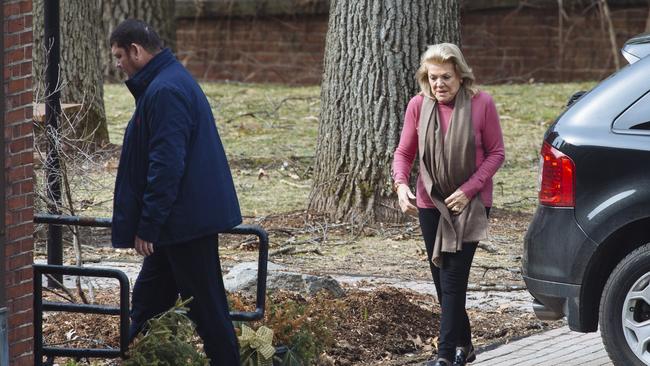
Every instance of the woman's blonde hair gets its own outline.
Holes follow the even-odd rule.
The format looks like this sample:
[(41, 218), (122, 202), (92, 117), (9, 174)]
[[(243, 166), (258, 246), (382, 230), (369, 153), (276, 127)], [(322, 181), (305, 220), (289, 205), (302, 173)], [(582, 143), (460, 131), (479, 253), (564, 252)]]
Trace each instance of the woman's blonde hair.
[(441, 64), (447, 62), (453, 63), (455, 69), (462, 81), (462, 85), (473, 95), (479, 91), (473, 86), (475, 79), (472, 70), (467, 64), (459, 47), (451, 43), (439, 43), (441, 44), (430, 45), (421, 57), (420, 66), (416, 73), (416, 79), (420, 86), (422, 94), (432, 98), (434, 97), (428, 80), (428, 74), (427, 65), (432, 64)]

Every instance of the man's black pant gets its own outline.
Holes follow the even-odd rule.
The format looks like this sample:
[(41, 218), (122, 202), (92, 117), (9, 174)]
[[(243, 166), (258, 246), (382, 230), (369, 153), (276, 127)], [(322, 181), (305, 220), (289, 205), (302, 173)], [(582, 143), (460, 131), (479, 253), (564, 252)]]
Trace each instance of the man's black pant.
[[(466, 304), (466, 295), (471, 265), (478, 243), (463, 243), (462, 251), (454, 253), (443, 253), (442, 267), (436, 267), (431, 261), (440, 214), (437, 209), (419, 208), (419, 220), (428, 256), (428, 260), (435, 285), (439, 303), (441, 307), (440, 330), (438, 349), (438, 356), (453, 361), (456, 346), (467, 346), (471, 344), (471, 329), (469, 319), (465, 308)], [(485, 212), (489, 214), (489, 208), (486, 208)]]
[(188, 305), (190, 317), (197, 327), (197, 331), (203, 340), (206, 354), (211, 360), (211, 366), (240, 366), (238, 345), (233, 325), (229, 317), (229, 310), (222, 277), (218, 251), (218, 242), (215, 235), (186, 242), (167, 246), (157, 247), (152, 255), (146, 257), (133, 289), (131, 316), (130, 340), (132, 340), (142, 328), (147, 320), (170, 309), (175, 304), (179, 293), (183, 299), (194, 297)]

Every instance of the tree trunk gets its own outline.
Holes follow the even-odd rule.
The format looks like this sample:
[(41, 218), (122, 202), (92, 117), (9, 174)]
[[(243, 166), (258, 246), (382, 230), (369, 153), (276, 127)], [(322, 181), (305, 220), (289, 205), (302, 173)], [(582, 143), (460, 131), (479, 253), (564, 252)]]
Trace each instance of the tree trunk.
[(321, 88), (321, 116), (314, 174), (314, 184), (310, 195), (309, 210), (327, 213), (333, 219), (359, 223), (381, 221), (396, 221), (403, 218), (390, 187), (392, 182), (390, 164), (398, 142), (406, 106), (410, 98), (419, 91), (414, 76), (419, 64), (419, 57), (429, 43), (450, 42), (458, 44), (460, 39), (459, 6), (457, 1), (435, 0), (362, 0), (356, 1), (332, 0), (326, 44), (324, 76)]
[(648, 0), (648, 13), (646, 19), (645, 28), (645, 32), (650, 32), (650, 0)]
[[(106, 42), (100, 42), (100, 28), (96, 26), (101, 17), (100, 9), (96, 1), (60, 1), (61, 62), (60, 66), (61, 90), (61, 103), (83, 103), (82, 108), (75, 121), (73, 128), (68, 130), (74, 134), (65, 137), (79, 139), (85, 142), (91, 142), (101, 146), (109, 142), (103, 98), (103, 76), (98, 51)], [(33, 1), (34, 11), (33, 31), (34, 43), (33, 54), (34, 64), (34, 76), (36, 88), (36, 100), (42, 102), (44, 98), (44, 77), (46, 57), (46, 49), (43, 42), (44, 28), (43, 0)], [(60, 121), (61, 126), (65, 127), (68, 122)]]
[(119, 82), (125, 78), (115, 67), (115, 62), (112, 57), (108, 40), (112, 32), (119, 23), (128, 18), (133, 18), (143, 20), (154, 28), (164, 42), (165, 46), (175, 50), (176, 34), (175, 9), (175, 0), (100, 0), (102, 12), (102, 30), (105, 40), (101, 44), (101, 55), (104, 75), (106, 82)]

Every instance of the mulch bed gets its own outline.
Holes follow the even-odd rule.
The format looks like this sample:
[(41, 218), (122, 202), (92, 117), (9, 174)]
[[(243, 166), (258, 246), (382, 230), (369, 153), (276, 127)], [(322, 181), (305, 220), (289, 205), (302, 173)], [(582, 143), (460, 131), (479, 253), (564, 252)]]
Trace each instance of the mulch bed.
[[(440, 310), (433, 297), (409, 291), (385, 287), (372, 291), (348, 290), (346, 296), (338, 299), (322, 293), (310, 299), (306, 299), (299, 295), (279, 292), (270, 296), (267, 309), (283, 309), (284, 305), (299, 303), (303, 305), (305, 319), (325, 327), (328, 340), (324, 340), (324, 349), (317, 363), (321, 365), (366, 365), (391, 364), (408, 354), (419, 354), (421, 359), (435, 352)], [(119, 328), (117, 317), (62, 313), (48, 313), (43, 324), (45, 343), (69, 347), (113, 348), (118, 346)], [(494, 343), (504, 342), (511, 338), (558, 326), (560, 323), (543, 323), (528, 313), (513, 314), (513, 310), (496, 310), (490, 311), (470, 311), (475, 345), (479, 347)], [(117, 294), (107, 291), (95, 293), (95, 301), (104, 304), (116, 304), (118, 300)], [(245, 303), (253, 304), (251, 299), (232, 295), (233, 302), (238, 309)], [(56, 301), (61, 299), (46, 292), (46, 298)], [(293, 321), (296, 327), (304, 326), (304, 322)]]

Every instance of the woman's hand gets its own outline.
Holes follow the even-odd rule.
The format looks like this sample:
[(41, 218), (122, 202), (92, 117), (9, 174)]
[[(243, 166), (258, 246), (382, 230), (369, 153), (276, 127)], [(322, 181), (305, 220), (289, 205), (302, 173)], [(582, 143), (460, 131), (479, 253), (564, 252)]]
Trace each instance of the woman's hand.
[(416, 198), (411, 191), (407, 184), (399, 184), (396, 190), (400, 207), (403, 213), (413, 216), (417, 217), (418, 212), (417, 207), (413, 204)]
[(447, 207), (451, 212), (452, 214), (457, 215), (461, 213), (465, 208), (469, 202), (469, 200), (465, 193), (459, 189), (446, 198), (444, 202)]

